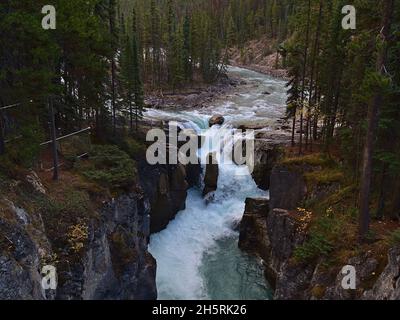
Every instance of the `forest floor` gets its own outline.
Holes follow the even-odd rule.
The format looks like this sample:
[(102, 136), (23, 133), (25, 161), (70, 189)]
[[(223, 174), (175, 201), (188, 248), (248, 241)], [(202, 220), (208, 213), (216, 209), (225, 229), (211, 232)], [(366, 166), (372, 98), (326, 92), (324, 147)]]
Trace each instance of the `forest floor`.
[(327, 265), (341, 265), (347, 262), (349, 258), (364, 253), (374, 257), (385, 265), (388, 249), (400, 243), (400, 221), (392, 217), (389, 210), (392, 206), (389, 200), (383, 218), (377, 218), (379, 195), (374, 193), (371, 200), (371, 220), (370, 231), (366, 242), (360, 245), (358, 237), (358, 200), (359, 190), (356, 183), (347, 172), (340, 155), (340, 149), (337, 145), (331, 148), (329, 156), (322, 154), (323, 148), (320, 144), (316, 143), (311, 150), (305, 150), (300, 156), (298, 147), (287, 147), (282, 162), (292, 168), (307, 168), (304, 173), (308, 195), (301, 208), (295, 213), (300, 216), (300, 220), (306, 216), (308, 220), (308, 230), (309, 240), (302, 246), (298, 252), (297, 258), (305, 261), (318, 257), (325, 256)]

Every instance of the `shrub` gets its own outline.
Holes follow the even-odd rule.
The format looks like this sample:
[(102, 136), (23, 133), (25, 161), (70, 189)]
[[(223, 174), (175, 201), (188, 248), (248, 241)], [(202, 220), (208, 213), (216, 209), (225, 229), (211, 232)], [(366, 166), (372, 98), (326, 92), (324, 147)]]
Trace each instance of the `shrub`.
[(87, 178), (104, 186), (115, 188), (126, 187), (130, 185), (135, 181), (136, 171), (136, 166), (135, 161), (130, 158), (129, 155), (115, 146), (109, 145), (98, 145), (93, 147), (90, 153), (90, 161), (81, 161), (77, 162), (76, 168)]
[(21, 166), (25, 168), (30, 168), (34, 165), (35, 161), (38, 157), (40, 150), (40, 144), (44, 139), (44, 135), (41, 129), (36, 125), (24, 125), (19, 130), (19, 135), (22, 136), (11, 143), (7, 145), (7, 150), (6, 154), (0, 157), (0, 168), (6, 171), (12, 170), (12, 171), (16, 169), (16, 166)]
[(309, 240), (307, 241), (301, 246), (295, 249), (294, 255), (296, 260), (301, 262), (305, 262), (316, 258), (323, 255), (326, 256), (332, 251), (333, 247), (332, 243), (322, 234), (316, 233), (311, 235)]
[(133, 138), (125, 138), (121, 143), (120, 148), (127, 153), (130, 157), (134, 159), (138, 159), (142, 157), (145, 157), (146, 151), (146, 146), (135, 139)]
[(69, 138), (64, 141), (60, 142), (60, 147), (62, 155), (68, 160), (72, 161), (76, 161), (77, 157), (85, 153), (89, 152), (90, 148), (90, 137), (86, 135), (87, 136), (74, 136)]
[(325, 185), (338, 182), (342, 182), (344, 178), (344, 173), (337, 169), (326, 169), (326, 170), (310, 172), (305, 174), (305, 177), (308, 182), (314, 184), (314, 183), (320, 185)]
[(327, 256), (331, 253), (335, 246), (335, 244), (340, 236), (341, 232), (341, 221), (334, 217), (329, 216), (325, 216), (318, 219), (313, 227), (311, 228), (308, 240), (304, 244), (300, 246), (295, 249), (294, 254), (295, 259), (299, 262), (305, 262), (310, 261), (322, 256)]
[(70, 218), (81, 217), (88, 215), (91, 209), (90, 199), (87, 193), (82, 191), (68, 190), (62, 195), (64, 199), (60, 200), (44, 197), (40, 203), (40, 207), (42, 207), (46, 214), (46, 216), (56, 217), (58, 219), (62, 216)]
[(68, 237), (68, 241), (72, 250), (75, 252), (79, 252), (84, 248), (86, 241), (87, 243), (89, 233), (87, 224), (81, 223), (80, 224), (74, 225), (69, 227), (67, 237)]

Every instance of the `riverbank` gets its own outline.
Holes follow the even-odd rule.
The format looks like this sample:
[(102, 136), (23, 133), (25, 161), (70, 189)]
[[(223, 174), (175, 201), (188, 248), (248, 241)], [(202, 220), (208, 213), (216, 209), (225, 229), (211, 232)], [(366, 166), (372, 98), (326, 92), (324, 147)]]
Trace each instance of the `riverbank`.
[(288, 73), (284, 66), (285, 64), (284, 57), (275, 51), (277, 46), (276, 40), (268, 39), (261, 39), (257, 40), (252, 40), (245, 44), (243, 49), (236, 47), (229, 49), (229, 61), (230, 65), (248, 69), (257, 72), (287, 81), (289, 80)]
[(194, 83), (175, 90), (170, 90), (151, 92), (146, 95), (145, 103), (151, 108), (161, 110), (167, 110), (182, 111), (190, 109), (195, 109), (204, 108), (208, 106), (217, 98), (232, 92), (240, 86), (245, 84), (245, 81), (237, 77), (222, 76), (215, 84), (198, 83)]

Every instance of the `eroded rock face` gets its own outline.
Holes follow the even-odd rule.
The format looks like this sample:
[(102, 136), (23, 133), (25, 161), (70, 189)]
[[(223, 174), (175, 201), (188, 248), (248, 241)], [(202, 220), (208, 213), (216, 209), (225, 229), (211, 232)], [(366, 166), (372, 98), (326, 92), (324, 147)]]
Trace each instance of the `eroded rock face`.
[[(276, 166), (272, 173), (270, 191), (271, 200), (250, 199), (246, 200), (246, 208), (240, 230), (240, 248), (250, 253), (260, 256), (264, 260), (266, 278), (275, 290), (274, 298), (279, 300), (296, 299), (348, 300), (359, 299), (392, 300), (400, 299), (400, 247), (394, 248), (390, 250), (387, 264), (384, 260), (379, 263), (370, 251), (350, 259), (346, 262), (356, 269), (356, 290), (347, 290), (342, 287), (343, 276), (341, 266), (326, 268), (326, 259), (322, 258), (306, 263), (298, 263), (294, 258), (295, 249), (307, 240), (306, 228), (303, 221), (296, 218), (295, 211), (296, 206), (308, 197), (301, 171), (282, 166)], [(330, 188), (312, 194), (313, 199), (321, 197), (321, 192), (329, 192)], [(270, 208), (266, 215), (265, 211), (268, 204)], [(382, 263), (386, 264), (382, 272)], [(335, 188), (334, 184), (330, 187)]]
[(278, 146), (271, 145), (271, 144), (264, 140), (257, 140), (256, 138), (254, 145), (254, 169), (252, 173), (253, 178), (260, 189), (267, 190), (270, 188), (270, 183), (271, 173), (273, 168), (278, 160), (280, 156), (280, 151)]
[(307, 239), (304, 233), (301, 229), (302, 224), (291, 215), (289, 211), (281, 209), (272, 209), (272, 210), (267, 219), (267, 229), (269, 240), (271, 244), (271, 259), (269, 263), (271, 269), (277, 274), (279, 273), (283, 265), (292, 255), (295, 248), (303, 243)]
[[(39, 300), (52, 299), (52, 294), (46, 295), (41, 286), (41, 277), (40, 273), (42, 260), (41, 249), (39, 244), (33, 239), (26, 226), (21, 225), (17, 223), (0, 218), (0, 300)], [(35, 230), (39, 233), (43, 233), (43, 230)]]
[[(187, 191), (190, 185), (187, 180), (187, 174), (185, 166), (180, 164), (176, 165), (157, 165), (151, 166), (144, 162), (139, 170), (140, 174), (141, 184), (147, 197), (149, 198), (150, 204), (150, 215), (151, 219), (150, 226), (150, 232), (155, 233), (159, 232), (166, 228), (169, 222), (174, 219), (174, 218), (178, 212), (185, 209), (185, 204), (187, 195)], [(191, 181), (195, 180), (192, 174)]]
[(388, 263), (386, 267), (371, 290), (364, 293), (363, 299), (392, 300), (400, 300), (400, 247), (395, 247), (389, 251), (388, 258)]
[(260, 255), (263, 259), (267, 259), (269, 256), (269, 240), (267, 236), (267, 216), (269, 212), (269, 201), (265, 198), (259, 198), (255, 199), (249, 197), (246, 201), (245, 211), (240, 226), (239, 248), (247, 252), (251, 252)]
[(147, 200), (142, 196), (135, 194), (121, 196), (105, 205), (101, 211), (100, 219), (94, 219), (89, 226), (89, 239), (79, 259), (75, 258), (69, 262), (69, 267), (58, 270), (59, 282), (56, 299), (69, 300), (81, 299), (88, 300), (156, 300), (157, 294), (155, 279), (156, 275), (156, 261), (147, 250), (149, 234), (149, 205)]
[[(31, 299), (38, 300), (63, 299), (67, 300), (94, 299), (146, 299), (153, 300), (157, 298), (156, 281), (156, 262), (147, 249), (150, 230), (149, 204), (147, 200), (141, 195), (135, 193), (122, 196), (105, 205), (98, 214), (88, 219), (88, 238), (80, 252), (73, 253), (65, 242), (60, 241), (57, 237), (64, 236), (55, 234), (49, 235), (44, 227), (41, 214), (37, 212), (28, 212), (21, 208), (16, 207), (13, 203), (0, 199), (1, 204), (0, 225), (0, 299)], [(41, 285), (42, 279), (41, 270), (44, 265), (50, 265), (57, 268), (58, 286), (56, 290), (43, 290)], [(58, 252), (56, 257), (53, 252)]]
[(89, 246), (83, 261), (85, 278), (82, 288), (82, 299), (88, 299), (156, 300), (157, 292), (155, 280), (156, 272), (156, 261), (147, 250), (150, 228), (149, 203), (145, 198), (134, 195), (126, 195), (106, 205), (102, 211), (102, 222), (99, 229), (92, 225), (93, 231)]
[(309, 291), (308, 293), (309, 284), (314, 273), (315, 266), (307, 264), (294, 265), (287, 261), (283, 262), (277, 275), (275, 295), (274, 294), (274, 299), (279, 300), (309, 300)]
[(204, 180), (204, 185), (203, 196), (205, 196), (212, 192), (216, 191), (218, 186), (219, 169), (216, 158), (216, 154), (211, 152), (208, 156), (208, 158)]
[(223, 124), (225, 121), (224, 117), (221, 115), (216, 115), (212, 116), (209, 120), (209, 126), (211, 127), (215, 125), (223, 125)]
[(305, 180), (302, 173), (298, 171), (289, 169), (285, 166), (278, 165), (273, 168), (271, 175), (270, 195), (271, 199), (271, 208), (278, 208), (282, 209), (291, 210), (296, 209), (301, 201), (305, 199), (307, 192)]
[(304, 234), (299, 229), (300, 224), (297, 220), (293, 218), (287, 210), (277, 209), (270, 209), (270, 200), (263, 198), (257, 199), (247, 199), (245, 211), (240, 227), (240, 232), (239, 247), (246, 252), (256, 255), (263, 259), (265, 268), (265, 274), (268, 281), (273, 288), (279, 289), (282, 280), (286, 282), (282, 277), (281, 271), (287, 261), (292, 255), (295, 247), (304, 242), (305, 238)]

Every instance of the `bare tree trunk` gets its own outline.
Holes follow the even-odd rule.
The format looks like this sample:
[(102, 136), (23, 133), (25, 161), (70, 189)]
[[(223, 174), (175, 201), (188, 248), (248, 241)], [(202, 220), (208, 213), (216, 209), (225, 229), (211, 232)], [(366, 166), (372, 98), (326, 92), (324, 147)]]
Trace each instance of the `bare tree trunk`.
[[(310, 85), (309, 96), (309, 103), (307, 115), (307, 122), (306, 145), (306, 150), (307, 150), (309, 143), (309, 139), (312, 140), (311, 129), (311, 121), (312, 113), (311, 111), (313, 98), (313, 94), (314, 74), (315, 70), (316, 58), (318, 54), (319, 48), (320, 32), (322, 20), (323, 5), (323, 1), (321, 0), (320, 0), (319, 7), (318, 21), (316, 31), (315, 40), (313, 48), (312, 62), (311, 73)], [(316, 87), (314, 91), (314, 95), (316, 95)]]
[(129, 110), (130, 126), (130, 133), (134, 132), (133, 131), (133, 109), (132, 104), (133, 103), (129, 102)]
[(49, 98), (49, 102), (50, 120), (51, 137), (52, 143), (53, 163), (53, 180), (57, 181), (59, 178), (58, 159), (57, 140), (57, 136), (55, 119), (55, 115), (53, 102), (53, 98)]
[(115, 71), (116, 67), (115, 64), (115, 60), (113, 56), (111, 64), (111, 87), (112, 85), (111, 92), (111, 101), (113, 124), (113, 135), (117, 134), (116, 133), (116, 99), (115, 80)]
[(294, 147), (295, 145), (295, 135), (296, 119), (296, 114), (297, 110), (295, 108), (294, 112), (292, 125), (292, 129), (291, 146)]
[(301, 103), (302, 103), (300, 113), (300, 133), (299, 150), (299, 154), (301, 155), (302, 154), (303, 134), (303, 111), (305, 95), (305, 87), (307, 68), (308, 52), (309, 38), (311, 19), (311, 0), (309, 0), (308, 3), (308, 12), (307, 25), (306, 36), (304, 52), (304, 58), (303, 69), (302, 82)]
[[(359, 227), (359, 237), (360, 241), (364, 241), (369, 231), (370, 221), (370, 211), (369, 207), (371, 187), (372, 169), (373, 156), (375, 135), (379, 120), (379, 112), (383, 99), (382, 89), (378, 89), (371, 102), (368, 109), (368, 123), (366, 140), (364, 148), (364, 152), (363, 161), (361, 181), (360, 204)], [(379, 50), (376, 67), (377, 72), (384, 76), (388, 52), (388, 37), (389, 39), (392, 20), (392, 14), (394, 7), (394, 0), (387, 0), (382, 1), (384, 6), (383, 13), (382, 27), (380, 35), (382, 43)]]
[(115, 18), (113, 9), (114, 2), (111, 0), (109, 2), (109, 30), (111, 37), (112, 44), (111, 69), (111, 98), (112, 120), (112, 130), (114, 137), (116, 133), (116, 65), (114, 48), (115, 46), (113, 36), (114, 38), (115, 30)]

